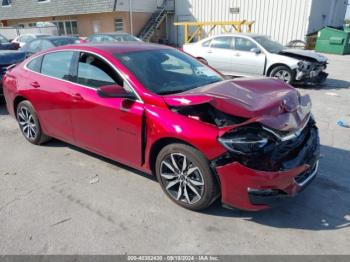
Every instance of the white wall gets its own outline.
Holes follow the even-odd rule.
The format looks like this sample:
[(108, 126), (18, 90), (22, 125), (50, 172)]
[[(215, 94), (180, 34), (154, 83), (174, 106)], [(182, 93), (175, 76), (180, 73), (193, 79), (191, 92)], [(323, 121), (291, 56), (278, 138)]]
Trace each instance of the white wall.
[[(274, 39), (285, 44), (292, 40), (299, 39), (303, 40), (308, 28), (308, 20), (311, 4), (311, 0), (176, 0), (176, 15), (175, 20), (180, 21), (218, 21), (241, 20), (252, 20), (256, 21), (253, 27), (253, 32), (261, 34), (265, 34), (270, 36)], [(181, 29), (175, 29), (172, 35), (174, 42), (181, 43), (183, 38), (178, 39), (178, 35), (182, 36)], [(240, 8), (239, 14), (234, 14), (230, 12), (230, 8), (236, 8)], [(214, 32), (219, 35), (219, 29)]]

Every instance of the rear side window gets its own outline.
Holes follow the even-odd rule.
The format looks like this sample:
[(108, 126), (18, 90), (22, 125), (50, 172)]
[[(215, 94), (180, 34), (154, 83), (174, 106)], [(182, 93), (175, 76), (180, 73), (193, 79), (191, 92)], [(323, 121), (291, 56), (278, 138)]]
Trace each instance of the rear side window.
[(211, 45), (212, 48), (227, 49), (232, 49), (232, 42), (233, 38), (231, 37), (217, 37), (212, 40)]
[(94, 35), (89, 38), (89, 42), (102, 42), (103, 40), (103, 36), (101, 35)]
[(78, 71), (78, 76), (77, 83), (94, 88), (98, 88), (102, 86), (105, 86), (117, 84), (123, 87), (123, 81), (121, 77), (114, 71), (114, 69), (105, 62), (96, 56), (88, 53), (81, 53), (79, 58)]
[(51, 48), (55, 47), (54, 46), (50, 41), (44, 40), (43, 40), (41, 44), (41, 50), (45, 50)]
[(35, 72), (36, 72), (40, 73), (41, 69), (42, 57), (43, 56), (38, 57), (32, 60), (27, 64), (27, 68)]
[(209, 47), (212, 40), (207, 40), (209, 41), (206, 41), (203, 43), (202, 44), (203, 47)]
[(43, 58), (41, 70), (41, 73), (48, 76), (59, 78), (59, 79), (70, 80), (70, 67), (71, 65), (74, 52), (68, 51), (70, 52), (58, 52), (46, 54)]
[(39, 40), (34, 40), (29, 43), (28, 42), (28, 47), (26, 47), (25, 45), (24, 50), (26, 49), (26, 51), (32, 53), (36, 53), (40, 51), (41, 41)]

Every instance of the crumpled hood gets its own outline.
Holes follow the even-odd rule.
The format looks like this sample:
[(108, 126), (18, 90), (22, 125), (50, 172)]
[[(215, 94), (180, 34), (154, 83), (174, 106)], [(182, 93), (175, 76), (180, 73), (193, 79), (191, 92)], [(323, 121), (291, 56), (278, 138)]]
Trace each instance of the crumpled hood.
[(318, 53), (306, 50), (294, 49), (284, 49), (278, 53), (281, 55), (289, 55), (295, 58), (300, 59), (310, 58), (322, 63), (327, 61), (327, 58), (324, 56)]
[(9, 65), (17, 63), (23, 61), (25, 58), (25, 53), (20, 51), (3, 50), (1, 51), (0, 52), (0, 65)]
[(293, 131), (299, 129), (307, 119), (311, 109), (311, 102), (309, 96), (300, 97), (296, 89), (286, 84), (279, 80), (270, 78), (258, 79), (243, 79), (229, 80), (194, 89), (180, 94), (165, 96), (164, 99), (169, 106), (176, 107), (181, 107), (208, 103), (224, 113), (260, 122), (268, 127), (283, 131)]

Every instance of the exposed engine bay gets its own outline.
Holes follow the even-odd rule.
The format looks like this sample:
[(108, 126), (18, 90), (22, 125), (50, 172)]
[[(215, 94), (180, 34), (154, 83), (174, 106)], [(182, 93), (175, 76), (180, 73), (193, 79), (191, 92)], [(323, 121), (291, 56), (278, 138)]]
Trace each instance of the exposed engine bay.
[[(322, 59), (318, 57), (318, 54), (312, 54), (316, 57), (311, 57), (310, 55), (306, 56), (301, 53), (299, 54), (297, 50), (290, 51), (288, 50), (283, 50), (278, 54), (286, 56), (300, 60), (299, 65), (298, 63), (298, 68), (295, 73), (295, 80), (308, 83), (308, 84), (313, 83), (321, 83), (327, 78), (328, 74), (323, 71), (327, 69), (327, 61)], [(307, 53), (310, 54), (310, 52)]]
[(217, 109), (208, 103), (204, 103), (206, 104), (202, 104), (182, 107), (176, 107), (172, 108), (173, 111), (191, 118), (215, 125), (218, 127), (223, 127), (242, 123), (249, 119), (241, 117), (239, 117), (227, 114)]

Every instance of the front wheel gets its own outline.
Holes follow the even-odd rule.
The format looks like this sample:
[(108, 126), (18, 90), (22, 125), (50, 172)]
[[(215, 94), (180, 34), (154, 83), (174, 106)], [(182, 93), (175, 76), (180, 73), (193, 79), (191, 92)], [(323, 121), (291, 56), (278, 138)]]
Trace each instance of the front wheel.
[(274, 68), (273, 68), (270, 73), (270, 77), (273, 77), (281, 80), (286, 83), (291, 84), (294, 80), (294, 76), (292, 70), (286, 66), (278, 66)]
[(209, 166), (208, 160), (204, 157), (202, 153), (190, 146), (182, 144), (170, 144), (162, 149), (159, 154), (156, 161), (156, 174), (163, 190), (170, 199), (179, 205), (188, 209), (198, 211), (207, 208), (215, 200), (218, 195), (218, 187), (217, 182)]

